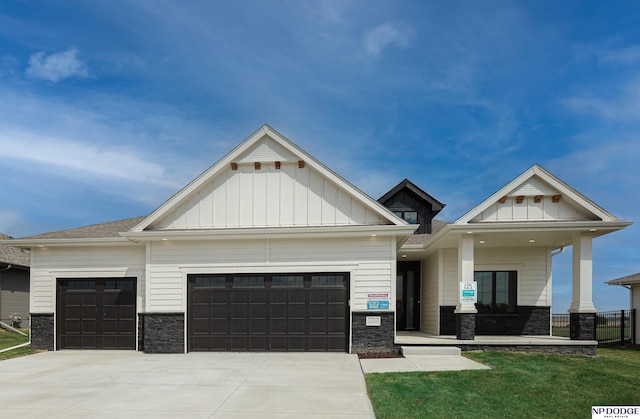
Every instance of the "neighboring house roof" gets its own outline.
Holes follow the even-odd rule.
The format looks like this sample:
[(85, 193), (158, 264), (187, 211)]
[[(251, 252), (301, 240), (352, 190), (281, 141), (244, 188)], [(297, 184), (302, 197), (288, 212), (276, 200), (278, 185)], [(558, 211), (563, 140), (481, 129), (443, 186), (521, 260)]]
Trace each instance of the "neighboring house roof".
[(56, 231), (42, 234), (24, 237), (15, 240), (29, 240), (33, 241), (38, 240), (76, 239), (118, 238), (120, 232), (126, 232), (146, 218), (142, 217), (130, 218), (126, 219), (69, 229)]
[[(30, 255), (24, 252), (19, 248), (0, 243), (0, 264), (7, 265), (27, 267), (31, 266), (30, 265)], [(0, 233), (0, 240), (8, 240), (13, 238), (10, 236)]]
[(431, 204), (433, 211), (438, 212), (443, 209), (445, 205), (427, 193), (423, 190), (407, 179), (405, 179), (397, 185), (378, 199), (378, 202), (384, 203), (405, 188), (409, 190), (415, 194), (421, 199)]
[(635, 273), (637, 274), (634, 274), (623, 277), (608, 281), (606, 283), (610, 285), (624, 285), (640, 283), (640, 273)]

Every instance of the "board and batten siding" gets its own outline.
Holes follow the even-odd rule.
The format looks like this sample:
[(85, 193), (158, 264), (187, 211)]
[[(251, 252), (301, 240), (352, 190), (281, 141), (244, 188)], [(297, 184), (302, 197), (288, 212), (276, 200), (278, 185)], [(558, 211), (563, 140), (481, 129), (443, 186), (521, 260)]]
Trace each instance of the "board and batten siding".
[[(141, 275), (145, 268), (145, 246), (128, 245), (126, 246), (98, 246), (33, 248), (31, 262), (30, 312), (35, 313), (50, 313), (55, 311), (56, 283), (57, 278), (137, 277), (141, 280)], [(140, 283), (137, 289), (144, 290)], [(143, 295), (138, 295), (139, 302)]]
[(257, 170), (253, 164), (239, 164), (237, 170), (226, 169), (193, 192), (189, 198), (150, 227), (159, 229), (189, 229), (296, 226), (359, 225), (370, 225), (389, 224), (384, 219), (308, 165), (300, 169), (296, 162), (282, 162), (279, 170), (273, 163), (263, 164)]
[(439, 293), (440, 275), (441, 267), (439, 262), (441, 251), (437, 251), (422, 261), (422, 276), (421, 301), (420, 308), (421, 306), (421, 331), (434, 334), (439, 334)]
[[(509, 193), (504, 203), (496, 202), (484, 211), (472, 221), (476, 222), (507, 221), (556, 221), (561, 220), (565, 221), (594, 220), (592, 216), (572, 202), (566, 197), (561, 195), (556, 189), (537, 177), (533, 177), (516, 189)], [(517, 196), (523, 196), (523, 201), (518, 203)], [(561, 196), (558, 201), (554, 202), (553, 196)]]
[[(517, 304), (525, 306), (551, 306), (550, 285), (551, 268), (548, 248), (543, 247), (521, 248), (480, 248), (476, 247), (474, 251), (475, 271), (490, 270), (515, 270), (519, 271), (518, 280), (518, 295)], [(444, 274), (443, 305), (457, 305), (459, 281), (458, 272), (457, 249), (444, 249)]]
[(186, 274), (194, 273), (266, 273), (323, 272), (350, 272), (351, 310), (366, 310), (368, 293), (392, 293), (391, 280), (395, 266), (395, 239), (382, 237), (364, 237), (359, 238), (273, 239), (258, 239), (211, 241), (164, 241), (151, 244), (150, 261), (147, 273), (148, 279), (147, 312), (185, 311), (186, 298), (185, 291)]

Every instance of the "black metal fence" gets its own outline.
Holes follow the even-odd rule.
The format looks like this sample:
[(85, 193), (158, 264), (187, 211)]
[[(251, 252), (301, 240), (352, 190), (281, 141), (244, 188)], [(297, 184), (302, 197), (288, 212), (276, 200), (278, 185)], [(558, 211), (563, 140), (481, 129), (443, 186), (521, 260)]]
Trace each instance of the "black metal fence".
[[(604, 312), (600, 312), (596, 314), (596, 338), (599, 347), (608, 346), (614, 346), (618, 345), (622, 346), (629, 343), (636, 344), (635, 328), (636, 320), (636, 309), (632, 310), (624, 310)], [(570, 337), (570, 314), (552, 314), (552, 334), (556, 336)]]

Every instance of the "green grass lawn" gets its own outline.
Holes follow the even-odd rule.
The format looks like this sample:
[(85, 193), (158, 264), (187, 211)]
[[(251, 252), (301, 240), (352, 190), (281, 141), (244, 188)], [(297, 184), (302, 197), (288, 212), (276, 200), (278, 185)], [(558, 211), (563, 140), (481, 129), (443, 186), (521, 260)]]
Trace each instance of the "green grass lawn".
[(591, 405), (640, 405), (640, 349), (636, 347), (598, 349), (598, 357), (490, 352), (464, 354), (469, 358), (490, 366), (492, 370), (366, 374), (366, 381), (377, 418), (591, 418)]
[[(5, 330), (0, 328), (0, 350), (12, 347), (29, 341), (28, 336), (23, 336), (17, 333), (10, 331)], [(25, 346), (27, 347), (20, 348), (10, 351), (0, 353), (0, 360), (31, 354), (38, 351), (32, 350), (29, 346)], [(26, 333), (29, 331), (26, 329), (22, 330)]]

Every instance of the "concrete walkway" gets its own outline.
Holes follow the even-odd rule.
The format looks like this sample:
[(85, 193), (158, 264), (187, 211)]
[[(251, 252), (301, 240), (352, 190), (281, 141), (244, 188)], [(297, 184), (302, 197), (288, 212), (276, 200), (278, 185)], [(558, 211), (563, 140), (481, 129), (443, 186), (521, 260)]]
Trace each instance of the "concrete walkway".
[(123, 417), (174, 418), (181, 417), (200, 418), (373, 418), (374, 414), (366, 390), (364, 379), (357, 356), (348, 354), (280, 353), (201, 353), (154, 355), (128, 351), (61, 351), (43, 353), (15, 359), (0, 361), (0, 376), (2, 380), (2, 418), (110, 418)]
[(360, 362), (364, 373), (404, 372), (425, 371), (454, 371), (476, 369), (491, 369), (489, 367), (459, 355), (455, 356), (447, 355), (405, 355), (404, 358), (366, 359), (361, 359)]

